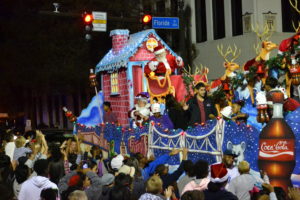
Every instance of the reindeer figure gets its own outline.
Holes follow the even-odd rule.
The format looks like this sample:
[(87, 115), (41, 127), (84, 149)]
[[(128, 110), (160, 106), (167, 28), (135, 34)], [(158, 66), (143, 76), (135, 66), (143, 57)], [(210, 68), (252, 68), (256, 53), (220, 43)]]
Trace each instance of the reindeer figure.
[[(220, 103), (215, 104), (220, 117), (220, 112), (221, 108), (227, 104), (227, 105), (231, 105), (232, 103), (233, 94), (233, 90), (230, 85), (230, 79), (236, 75), (236, 71), (240, 68), (239, 64), (235, 63), (234, 61), (239, 57), (241, 53), (241, 49), (238, 49), (236, 45), (235, 44), (233, 49), (231, 46), (228, 46), (224, 54), (223, 50), (223, 46), (222, 44), (217, 46), (218, 51), (225, 61), (223, 65), (225, 69), (225, 72), (223, 76), (216, 80), (211, 83), (211, 92), (213, 92), (221, 88), (226, 94), (226, 101), (222, 107)], [(231, 54), (232, 58), (230, 61), (228, 58)]]
[[(253, 89), (256, 82), (262, 81), (264, 85), (268, 74), (268, 69), (265, 64), (265, 62), (269, 60), (270, 55), (271, 51), (277, 48), (277, 45), (269, 40), (270, 36), (271, 38), (272, 33), (267, 23), (264, 27), (262, 32), (259, 32), (259, 27), (260, 26), (256, 25), (255, 29), (252, 24), (252, 31), (255, 32), (258, 38), (261, 43), (261, 47), (259, 51), (259, 44), (255, 45), (254, 46), (257, 56), (254, 58), (246, 62), (243, 68), (247, 78), (248, 84), (248, 88), (249, 90), (252, 103), (253, 105), (255, 102), (254, 95), (254, 91)], [(251, 67), (255, 67), (255, 72), (251, 71)]]
[[(219, 47), (219, 44), (217, 47), (219, 54), (223, 57), (225, 62), (224, 63), (225, 71), (224, 75), (219, 78), (224, 81), (225, 80), (234, 76), (235, 76), (235, 71), (241, 67), (236, 63), (234, 61), (240, 56), (241, 50), (242, 49), (237, 49), (237, 47), (238, 46), (234, 45), (234, 51), (231, 46), (228, 46), (226, 51), (227, 52), (223, 53), (223, 47), (222, 43)], [(232, 59), (230, 61), (226, 58), (231, 54), (232, 55)]]

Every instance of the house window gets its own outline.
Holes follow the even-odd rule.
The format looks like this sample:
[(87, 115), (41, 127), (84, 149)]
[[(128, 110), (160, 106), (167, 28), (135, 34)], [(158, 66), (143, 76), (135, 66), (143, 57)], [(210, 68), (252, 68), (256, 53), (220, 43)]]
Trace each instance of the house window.
[[(282, 8), (282, 26), (283, 32), (295, 32), (293, 25), (293, 21), (296, 29), (298, 25), (298, 21), (300, 21), (300, 16), (297, 12), (290, 4), (288, 0), (281, 0)], [(299, 4), (298, 6), (298, 10), (300, 8)], [(293, 0), (292, 2), (294, 2)]]
[(277, 29), (276, 13), (273, 13), (270, 11), (266, 13), (263, 13), (264, 23), (264, 25), (267, 25), (269, 29), (269, 30), (273, 31)]
[(207, 34), (206, 13), (206, 9), (205, 0), (197, 0), (195, 1), (196, 13), (196, 30), (197, 34), (196, 36), (196, 40), (198, 43), (203, 42), (207, 40)]
[(213, 14), (213, 25), (214, 35), (214, 39), (220, 39), (225, 37), (225, 24), (224, 7), (224, 0), (212, 0)]
[(115, 72), (110, 75), (111, 85), (111, 95), (114, 95), (119, 94), (119, 87), (118, 74), (119, 73)]
[(252, 23), (252, 14), (247, 12), (242, 16), (243, 20), (243, 33), (248, 33), (252, 32), (252, 25), (251, 27)]
[(243, 33), (243, 29), (242, 12), (242, 0), (231, 0), (231, 4), (232, 20), (232, 30), (233, 36), (242, 35)]

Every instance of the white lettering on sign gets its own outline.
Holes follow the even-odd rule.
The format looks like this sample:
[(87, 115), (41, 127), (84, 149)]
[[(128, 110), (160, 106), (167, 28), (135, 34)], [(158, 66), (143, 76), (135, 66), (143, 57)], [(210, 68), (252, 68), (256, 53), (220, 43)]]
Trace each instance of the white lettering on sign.
[(288, 150), (287, 141), (280, 141), (275, 144), (271, 145), (267, 145), (267, 143), (265, 142), (262, 143), (261, 148), (264, 151), (286, 151)]
[(170, 25), (169, 21), (164, 21), (154, 20), (154, 24), (158, 26), (169, 26)]
[(270, 141), (263, 141), (261, 142), (259, 155), (260, 157), (271, 158), (283, 155), (287, 155), (294, 156), (294, 150), (293, 152), (294, 144), (285, 140), (272, 140)]

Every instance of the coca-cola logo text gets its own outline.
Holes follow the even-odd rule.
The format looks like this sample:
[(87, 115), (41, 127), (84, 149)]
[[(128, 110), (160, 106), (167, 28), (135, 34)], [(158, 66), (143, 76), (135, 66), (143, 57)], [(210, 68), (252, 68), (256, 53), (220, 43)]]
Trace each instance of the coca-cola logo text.
[(263, 142), (261, 145), (261, 150), (266, 152), (267, 151), (286, 151), (290, 150), (288, 148), (288, 144), (287, 146), (288, 142), (286, 141), (279, 141), (275, 144), (271, 144), (273, 145), (267, 144), (267, 142)]
[(269, 160), (277, 159), (282, 160), (293, 160), (295, 155), (294, 150), (294, 140), (288, 139), (261, 139), (260, 141), (260, 145), (259, 158), (261, 158)]

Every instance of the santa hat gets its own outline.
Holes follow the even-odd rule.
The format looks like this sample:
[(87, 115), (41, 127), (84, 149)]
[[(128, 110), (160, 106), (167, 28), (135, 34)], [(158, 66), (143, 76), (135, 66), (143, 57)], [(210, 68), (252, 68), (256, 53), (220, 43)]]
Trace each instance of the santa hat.
[(229, 176), (228, 172), (224, 164), (222, 163), (218, 164), (211, 165), (210, 170), (211, 168), (210, 178), (211, 182), (216, 183), (222, 183), (226, 181), (227, 181), (227, 180)]
[(223, 108), (220, 113), (225, 117), (227, 118), (231, 118), (232, 114), (232, 107), (231, 106), (227, 106)]
[(285, 52), (288, 51), (291, 45), (291, 44), (293, 37), (286, 39), (281, 42), (278, 49), (278, 54), (281, 55)]
[(143, 101), (148, 102), (148, 99), (149, 97), (147, 93), (139, 93), (135, 98), (135, 99)]
[(123, 173), (127, 175), (129, 175), (133, 178), (135, 174), (135, 168), (134, 167), (130, 167), (126, 165), (124, 165), (119, 169), (118, 173)]
[(161, 112), (160, 105), (161, 104), (155, 103), (151, 105), (151, 109), (152, 113), (160, 113)]
[(111, 168), (117, 170), (118, 170), (122, 167), (124, 158), (122, 155), (119, 155), (117, 156), (111, 160)]
[(154, 54), (157, 55), (161, 54), (161, 53), (165, 52), (165, 48), (161, 45), (158, 45), (158, 46), (154, 48)]

